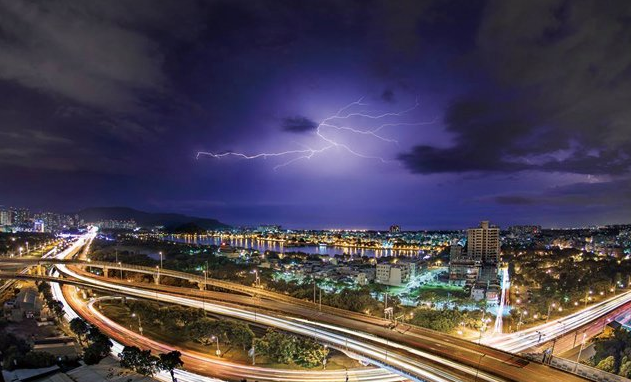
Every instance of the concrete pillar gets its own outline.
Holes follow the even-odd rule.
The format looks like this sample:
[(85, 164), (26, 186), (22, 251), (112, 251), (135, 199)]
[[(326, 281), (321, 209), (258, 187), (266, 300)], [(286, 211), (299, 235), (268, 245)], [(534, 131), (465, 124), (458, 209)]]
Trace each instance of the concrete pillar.
[(122, 305), (126, 305), (127, 299), (126, 301), (126, 296), (122, 296), (121, 299), (121, 301)]
[(156, 285), (160, 285), (160, 276), (156, 274), (153, 275), (154, 282)]
[(197, 282), (199, 289), (203, 291), (206, 290), (205, 285), (203, 282), (199, 282), (198, 283)]
[(103, 267), (103, 273), (104, 277), (108, 277), (108, 274), (109, 268), (105, 267)]

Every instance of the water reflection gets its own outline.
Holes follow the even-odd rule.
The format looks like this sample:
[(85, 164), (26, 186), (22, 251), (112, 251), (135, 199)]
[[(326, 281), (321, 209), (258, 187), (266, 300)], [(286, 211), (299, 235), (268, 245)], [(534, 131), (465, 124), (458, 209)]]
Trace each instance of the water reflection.
[(281, 253), (290, 252), (302, 252), (310, 254), (328, 255), (333, 256), (337, 254), (346, 254), (354, 256), (380, 257), (387, 256), (414, 257), (421, 255), (421, 251), (413, 250), (383, 249), (349, 248), (345, 247), (309, 245), (305, 246), (286, 246), (281, 242), (277, 242), (252, 238), (234, 238), (214, 236), (166, 236), (164, 240), (193, 244), (216, 245), (226, 244), (235, 247), (257, 250), (262, 253), (269, 250)]

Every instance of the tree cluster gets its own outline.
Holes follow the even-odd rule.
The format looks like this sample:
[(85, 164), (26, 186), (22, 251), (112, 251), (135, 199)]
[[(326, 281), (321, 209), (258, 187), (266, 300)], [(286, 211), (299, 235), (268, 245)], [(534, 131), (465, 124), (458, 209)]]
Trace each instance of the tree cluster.
[(64, 314), (63, 305), (61, 302), (55, 299), (52, 294), (51, 288), (49, 284), (45, 282), (40, 282), (37, 286), (38, 290), (42, 295), (44, 297), (44, 301), (49, 310), (53, 313), (58, 320), (62, 318)]
[(57, 361), (55, 356), (47, 352), (33, 351), (31, 344), (21, 338), (2, 330), (0, 333), (0, 353), (2, 357), (3, 367), (8, 370), (12, 370), (22, 368), (41, 368), (54, 365)]
[(207, 346), (213, 344), (217, 339), (222, 343), (239, 346), (245, 350), (251, 346), (255, 336), (249, 325), (240, 321), (225, 319), (213, 319), (205, 317), (202, 310), (172, 305), (161, 307), (153, 303), (139, 300), (130, 300), (128, 304), (131, 311), (141, 316), (144, 320), (148, 320), (152, 323), (160, 326), (166, 330), (184, 332), (190, 340), (200, 343)]
[(631, 378), (631, 333), (622, 329), (618, 329), (613, 332), (613, 335), (607, 338), (603, 338), (596, 340), (594, 347), (595, 353), (590, 360), (589, 363), (597, 368), (611, 373), (618, 374), (626, 378)]
[(329, 353), (329, 349), (325, 346), (323, 346), (311, 339), (298, 337), (278, 332), (269, 328), (264, 336), (255, 340), (255, 352), (263, 355), (274, 362), (286, 364), (296, 364), (303, 367), (311, 368), (323, 365)]
[(465, 311), (461, 311), (457, 309), (442, 309), (438, 310), (426, 309), (418, 309), (414, 311), (414, 315), (410, 322), (415, 325), (442, 332), (449, 333), (453, 331), (462, 323), (466, 326), (474, 325), (476, 313)]
[(172, 351), (168, 353), (161, 353), (157, 357), (152, 355), (150, 350), (142, 350), (135, 346), (125, 346), (121, 353), (118, 354), (121, 366), (132, 370), (142, 375), (151, 377), (160, 370), (164, 370), (169, 372), (173, 382), (177, 381), (176, 380), (174, 372), (176, 368), (183, 366), (183, 362), (179, 351)]
[(83, 359), (85, 363), (89, 365), (98, 363), (110, 353), (113, 344), (108, 337), (97, 328), (90, 325), (80, 318), (77, 317), (70, 321), (70, 328), (77, 336), (84, 349)]
[(193, 322), (187, 329), (188, 338), (204, 345), (210, 345), (218, 339), (220, 342), (234, 345), (242, 347), (244, 350), (248, 348), (252, 345), (255, 336), (248, 324), (239, 321), (229, 320), (216, 320), (208, 318), (202, 318)]
[[(370, 288), (365, 287), (357, 289), (344, 288), (337, 293), (330, 294), (328, 293), (322, 293), (322, 304), (342, 309), (358, 312), (379, 312), (383, 310), (383, 304), (372, 296)], [(311, 300), (313, 299), (313, 282), (307, 282), (301, 283), (293, 280), (289, 282), (281, 279), (280, 280), (268, 281), (267, 286), (276, 292), (285, 294), (297, 298)], [(392, 300), (393, 304), (397, 301)]]

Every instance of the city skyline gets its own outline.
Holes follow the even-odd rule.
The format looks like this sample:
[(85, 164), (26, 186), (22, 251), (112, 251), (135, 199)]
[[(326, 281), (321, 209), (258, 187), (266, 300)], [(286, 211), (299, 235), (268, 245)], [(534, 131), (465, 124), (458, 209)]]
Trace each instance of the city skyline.
[(446, 2), (322, 2), (317, 8), (295, 2), (258, 2), (160, 3), (149, 6), (143, 1), (117, 4), (75, 3), (2, 3), (0, 17), (7, 30), (0, 37), (0, 93), (5, 101), (0, 108), (0, 203), (67, 213), (94, 206), (126, 206), (154, 212), (175, 212), (214, 218), (232, 225), (278, 224), (298, 228), (378, 228), (398, 224), (407, 229), (451, 229), (469, 226), (484, 218), (503, 226), (522, 224), (563, 227), (626, 223), (631, 213), (631, 140), (628, 109), (631, 80), (626, 36), (631, 32), (628, 3), (615, 1), (604, 8), (593, 2), (529, 4), (496, 1)]

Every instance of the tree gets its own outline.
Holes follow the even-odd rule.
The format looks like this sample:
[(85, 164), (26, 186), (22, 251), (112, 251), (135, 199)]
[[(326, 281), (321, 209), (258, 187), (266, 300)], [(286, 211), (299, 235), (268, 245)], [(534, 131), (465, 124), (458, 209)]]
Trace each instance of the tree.
[(297, 344), (297, 348), (294, 357), (295, 364), (305, 367), (316, 367), (322, 365), (329, 353), (329, 349), (322, 345), (311, 339), (300, 339)]
[(82, 346), (84, 337), (88, 334), (90, 328), (88, 324), (82, 319), (78, 317), (74, 318), (70, 321), (70, 328), (77, 336)]
[(241, 322), (235, 321), (231, 321), (231, 326), (228, 335), (230, 341), (236, 345), (241, 345), (244, 350), (251, 346), (255, 336), (248, 324)]
[(626, 356), (622, 358), (622, 359), (620, 367), (618, 374), (623, 377), (627, 378), (631, 377), (631, 360)]
[(64, 313), (63, 306), (63, 305), (60, 301), (52, 299), (47, 304), (48, 306), (52, 311), (57, 318), (60, 319), (62, 318)]
[(266, 356), (270, 359), (278, 363), (289, 364), (294, 360), (294, 356), (296, 352), (296, 344), (295, 337), (282, 334), (272, 329), (268, 329), (264, 337), (255, 340), (255, 348), (257, 352)]
[(178, 351), (172, 351), (168, 353), (161, 353), (159, 356), (158, 368), (169, 372), (171, 376), (173, 382), (177, 382), (174, 375), (174, 369), (183, 366), (184, 363), (181, 359), (181, 353)]
[(47, 352), (35, 351), (30, 351), (18, 360), (18, 366), (21, 368), (41, 368), (48, 367), (54, 365), (57, 361), (57, 357)]
[(87, 339), (91, 344), (85, 349), (84, 356), (84, 361), (88, 364), (95, 364), (105, 357), (109, 354), (113, 345), (109, 338), (101, 332), (98, 328), (94, 327), (90, 327), (87, 335)]
[(162, 325), (171, 330), (177, 330), (182, 328), (197, 320), (199, 318), (203, 316), (202, 310), (194, 309), (175, 305), (160, 309), (159, 315)]
[(456, 309), (444, 309), (440, 310), (420, 309), (414, 310), (414, 316), (412, 320), (412, 323), (419, 326), (446, 333), (453, 331), (464, 319), (463, 313)]
[(215, 334), (215, 320), (207, 318), (203, 318), (193, 322), (192, 324), (188, 326), (188, 335), (190, 339), (194, 341), (202, 344), (207, 346), (212, 344), (214, 340), (213, 338)]
[(614, 356), (610, 356), (600, 361), (595, 367), (599, 369), (610, 373), (614, 373), (615, 371), (615, 360)]
[(91, 345), (84, 349), (83, 358), (84, 362), (88, 365), (91, 365), (98, 364), (104, 357), (101, 356), (101, 349), (99, 349), (95, 346)]
[(127, 368), (146, 376), (153, 376), (158, 369), (158, 358), (151, 355), (151, 350), (142, 350), (135, 346), (125, 346), (121, 353), (118, 354), (121, 367)]

